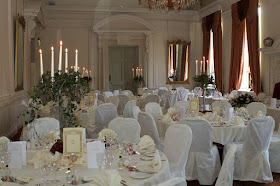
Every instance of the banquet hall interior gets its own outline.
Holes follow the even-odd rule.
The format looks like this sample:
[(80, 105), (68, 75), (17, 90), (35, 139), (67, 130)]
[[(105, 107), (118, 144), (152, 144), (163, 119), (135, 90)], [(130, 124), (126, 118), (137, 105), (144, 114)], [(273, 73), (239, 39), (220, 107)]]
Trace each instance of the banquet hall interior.
[(181, 186), (186, 185), (280, 185), (280, 15), (280, 0), (0, 0), (0, 57), (0, 185), (103, 185), (107, 186), (120, 185), (128, 186), (137, 185)]

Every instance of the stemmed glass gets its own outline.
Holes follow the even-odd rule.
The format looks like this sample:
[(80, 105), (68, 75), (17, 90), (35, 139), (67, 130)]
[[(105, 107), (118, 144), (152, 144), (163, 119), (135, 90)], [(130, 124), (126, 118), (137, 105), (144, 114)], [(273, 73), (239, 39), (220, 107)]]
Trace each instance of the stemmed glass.
[(43, 177), (44, 178), (42, 183), (43, 185), (47, 185), (47, 181), (48, 182), (46, 178), (48, 177), (46, 176), (50, 173), (50, 169), (48, 163), (46, 159), (43, 159), (41, 162), (40, 172)]
[(58, 162), (54, 162), (50, 164), (49, 163), (49, 167), (52, 173), (53, 171), (54, 175), (54, 179), (49, 182), (53, 183), (57, 183), (61, 181), (57, 179), (56, 178), (56, 173), (58, 170), (60, 166), (60, 163)]
[(104, 153), (97, 153), (96, 156), (96, 160), (98, 167), (98, 168), (100, 172), (103, 167), (105, 155)]

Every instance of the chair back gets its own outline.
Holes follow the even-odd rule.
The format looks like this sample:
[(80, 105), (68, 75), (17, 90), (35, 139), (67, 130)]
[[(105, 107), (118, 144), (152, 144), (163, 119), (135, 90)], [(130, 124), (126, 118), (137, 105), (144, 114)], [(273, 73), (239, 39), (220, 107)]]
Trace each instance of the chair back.
[(169, 91), (168, 90), (160, 89), (158, 91), (158, 95), (159, 97), (164, 96), (165, 93)]
[(202, 89), (199, 87), (195, 87), (193, 90), (194, 96), (201, 96), (202, 94)]
[(111, 96), (114, 96), (112, 92), (110, 91), (107, 91), (103, 92), (103, 93), (105, 100), (105, 102), (107, 98)]
[(248, 112), (248, 115), (250, 115), (254, 117), (256, 117), (259, 111), (262, 111), (263, 115), (266, 116), (267, 110), (266, 105), (262, 104), (264, 103), (258, 102), (252, 102), (248, 104), (246, 108), (247, 108)]
[(250, 122), (247, 126), (245, 137), (243, 145), (243, 150), (252, 151), (267, 151), (269, 147), (272, 134), (275, 126), (275, 122), (273, 118), (270, 116), (259, 116), (261, 117), (257, 117), (250, 121)]
[(123, 118), (117, 117), (119, 118), (116, 118), (111, 121), (110, 122), (108, 128), (116, 132), (117, 135), (119, 140), (125, 140), (130, 143), (139, 143), (140, 139), (140, 134), (141, 128), (137, 120), (136, 120), (132, 118)]
[(107, 128), (110, 121), (117, 117), (118, 117), (117, 109), (115, 105), (111, 103), (104, 103), (106, 104), (99, 105), (96, 109), (95, 116), (95, 120), (96, 128), (95, 133), (98, 134), (102, 129)]
[(159, 104), (160, 102), (160, 97), (158, 95), (152, 94), (154, 95), (147, 95), (145, 99), (145, 103), (147, 104), (151, 102), (154, 102)]
[(133, 113), (133, 107), (136, 106), (136, 100), (130, 100), (132, 101), (128, 101), (125, 105), (123, 115), (124, 118), (134, 118)]
[(176, 87), (176, 90), (182, 90), (186, 89), (182, 86), (178, 86), (180, 87)]
[(121, 93), (121, 95), (125, 95), (129, 97), (134, 95), (133, 94), (130, 90), (123, 90)]
[(118, 90), (114, 90), (113, 93), (114, 96), (116, 96), (120, 94), (120, 91)]
[(157, 121), (160, 114), (161, 116), (162, 114), (162, 110), (161, 106), (157, 103), (153, 102), (151, 102), (145, 105), (145, 112), (149, 113), (150, 114), (151, 114), (155, 121)]
[(36, 137), (41, 137), (39, 138), (43, 139), (45, 133), (48, 133), (52, 131), (59, 131), (60, 134), (60, 124), (58, 120), (54, 118), (43, 117), (45, 118), (40, 118), (36, 119), (33, 121), (34, 129), (36, 132), (38, 136)]
[(188, 125), (176, 124), (172, 124), (167, 130), (165, 135), (164, 150), (165, 151), (163, 151), (167, 158), (170, 166), (170, 170), (172, 177), (177, 176), (185, 178), (185, 169), (188, 158), (189, 151), (192, 143), (192, 133), (191, 129)]
[(119, 98), (116, 96), (111, 96), (106, 99), (106, 103), (111, 103), (115, 105), (116, 107), (117, 108), (118, 108), (119, 102)]
[(125, 105), (129, 100), (129, 96), (122, 94), (120, 95), (118, 95), (119, 100), (119, 104), (117, 110), (118, 108), (118, 114), (121, 115), (123, 114), (123, 112)]
[(134, 106), (132, 110), (134, 119), (138, 120), (138, 115), (141, 110), (140, 109), (138, 106)]
[(224, 108), (231, 108), (232, 106), (228, 101), (220, 100), (221, 101), (216, 101), (212, 102), (211, 107), (212, 105), (212, 108), (216, 106), (217, 106), (223, 109)]
[(156, 145), (156, 148), (159, 148), (157, 149), (162, 150), (162, 145), (161, 145), (159, 136), (156, 124), (153, 118), (149, 113), (143, 112), (139, 112), (138, 117), (138, 121), (141, 127), (141, 136), (148, 135), (153, 139)]
[(98, 94), (98, 100), (103, 102), (104, 103), (105, 103), (105, 99), (104, 95), (100, 94)]
[(179, 101), (175, 103), (174, 107), (177, 113), (180, 109), (182, 105), (183, 107), (184, 105), (186, 112), (189, 108), (189, 101)]
[(181, 89), (183, 90), (178, 90), (177, 93), (177, 101), (187, 101), (188, 99), (189, 90), (187, 89)]
[(190, 150), (192, 152), (201, 152), (210, 153), (212, 145), (212, 128), (208, 121), (203, 119), (190, 117), (188, 118), (184, 118), (178, 122), (181, 124), (186, 124), (191, 128), (192, 132), (192, 144)]

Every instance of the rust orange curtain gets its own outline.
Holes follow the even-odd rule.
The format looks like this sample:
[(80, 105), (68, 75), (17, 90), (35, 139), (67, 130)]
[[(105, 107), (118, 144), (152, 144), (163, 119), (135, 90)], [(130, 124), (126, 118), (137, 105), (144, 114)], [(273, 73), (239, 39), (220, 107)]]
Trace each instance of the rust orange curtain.
[(243, 66), (242, 53), (244, 45), (245, 22), (246, 20), (247, 26), (248, 49), (249, 51), (249, 64), (250, 66), (253, 85), (253, 89), (257, 95), (260, 91), (260, 68), (259, 64), (258, 41), (258, 0), (242, 0), (232, 5), (232, 36), (231, 59), (230, 69), (229, 84), (229, 92), (239, 89), (241, 85)]
[[(222, 78), (222, 40), (221, 19), (221, 11), (217, 11), (217, 12), (203, 18), (202, 20), (203, 40), (203, 56), (205, 56), (206, 60), (209, 60), (210, 39), (210, 31), (212, 28), (213, 34), (213, 38), (214, 58), (214, 62), (215, 78), (215, 82), (218, 90), (222, 92), (223, 86), (222, 88), (223, 83)], [(207, 71), (207, 68), (204, 70)]]

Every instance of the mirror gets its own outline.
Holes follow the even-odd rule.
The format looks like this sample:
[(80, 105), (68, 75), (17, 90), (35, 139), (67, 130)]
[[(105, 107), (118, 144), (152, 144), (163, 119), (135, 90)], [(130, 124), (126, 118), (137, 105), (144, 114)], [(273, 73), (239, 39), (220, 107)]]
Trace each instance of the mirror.
[(168, 50), (167, 71), (167, 84), (176, 83), (178, 84), (189, 83), (189, 60), (190, 46), (191, 42), (181, 41), (183, 40), (178, 40), (176, 41), (168, 42)]

